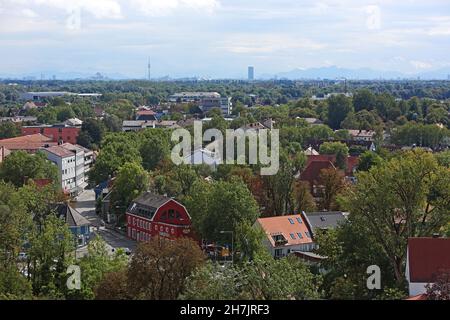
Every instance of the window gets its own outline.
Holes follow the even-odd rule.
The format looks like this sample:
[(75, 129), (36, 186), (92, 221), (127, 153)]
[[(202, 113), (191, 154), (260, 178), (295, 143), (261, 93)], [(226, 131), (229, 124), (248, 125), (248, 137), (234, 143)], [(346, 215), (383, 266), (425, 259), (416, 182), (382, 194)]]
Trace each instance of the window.
[(302, 233), (300, 232), (297, 233), (299, 239), (302, 239), (303, 237)]
[(290, 223), (290, 224), (294, 224), (294, 223), (293, 219), (289, 218), (288, 219)]
[(295, 240), (296, 239), (294, 234), (292, 233), (291, 232), (290, 236), (292, 240)]
[(302, 219), (298, 217), (296, 219), (299, 224), (302, 224)]
[(283, 255), (283, 249), (275, 249), (275, 257), (282, 257)]
[(311, 238), (310, 234), (307, 230), (305, 233), (308, 238)]
[(179, 219), (181, 218), (181, 214), (177, 211), (176, 212), (176, 218)]
[(173, 209), (170, 209), (169, 212), (169, 219), (174, 219), (175, 217), (175, 213)]

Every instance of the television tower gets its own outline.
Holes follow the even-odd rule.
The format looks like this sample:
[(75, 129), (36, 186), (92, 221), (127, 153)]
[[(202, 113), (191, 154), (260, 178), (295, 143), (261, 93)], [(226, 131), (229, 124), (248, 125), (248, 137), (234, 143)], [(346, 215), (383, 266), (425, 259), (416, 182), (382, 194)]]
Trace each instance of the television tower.
[(148, 81), (151, 81), (151, 63), (150, 58), (149, 56), (148, 63)]

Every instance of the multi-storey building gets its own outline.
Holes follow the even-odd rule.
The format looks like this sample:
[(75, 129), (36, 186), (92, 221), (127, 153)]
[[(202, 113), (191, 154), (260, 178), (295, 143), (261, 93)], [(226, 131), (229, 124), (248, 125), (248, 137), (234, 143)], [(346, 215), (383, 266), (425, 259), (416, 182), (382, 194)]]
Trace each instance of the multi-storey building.
[(60, 146), (52, 146), (43, 150), (47, 154), (47, 158), (58, 166), (59, 176), (61, 183), (62, 189), (66, 194), (75, 195), (77, 194), (76, 173), (76, 154)]
[(169, 97), (169, 102), (188, 103), (197, 103), (203, 112), (207, 112), (211, 110), (216, 108), (220, 109), (223, 115), (230, 115), (232, 111), (231, 97), (222, 97), (219, 93), (215, 92), (180, 92), (182, 93), (177, 93)]
[(182, 237), (189, 237), (194, 238), (193, 232), (191, 226), (191, 218), (185, 207), (178, 202), (171, 198), (147, 192), (142, 195), (133, 201), (127, 210), (126, 214), (127, 232), (128, 237), (134, 240), (142, 242), (147, 242), (153, 237), (157, 236), (163, 238), (174, 239)]
[(80, 127), (76, 127), (70, 126), (63, 124), (58, 125), (48, 125), (32, 126), (28, 126), (22, 127), (22, 136), (34, 135), (35, 134), (40, 134), (44, 135), (53, 139), (53, 142), (61, 143), (64, 142), (75, 144), (77, 143), (77, 139), (81, 129)]

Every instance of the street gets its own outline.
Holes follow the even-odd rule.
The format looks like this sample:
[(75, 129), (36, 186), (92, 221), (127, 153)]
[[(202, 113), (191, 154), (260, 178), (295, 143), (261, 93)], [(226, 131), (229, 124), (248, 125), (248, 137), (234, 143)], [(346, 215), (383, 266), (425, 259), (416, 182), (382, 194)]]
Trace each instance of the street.
[[(95, 192), (91, 189), (87, 189), (75, 199), (77, 200), (71, 204), (81, 215), (91, 222), (91, 227), (92, 237), (99, 236), (107, 243), (108, 249), (112, 254), (116, 248), (127, 248), (134, 252), (136, 246), (136, 242), (127, 238), (118, 232), (102, 227), (101, 219), (96, 215), (95, 208), (96, 201), (95, 200)], [(87, 254), (87, 246), (76, 249), (76, 252), (77, 257), (81, 257)]]

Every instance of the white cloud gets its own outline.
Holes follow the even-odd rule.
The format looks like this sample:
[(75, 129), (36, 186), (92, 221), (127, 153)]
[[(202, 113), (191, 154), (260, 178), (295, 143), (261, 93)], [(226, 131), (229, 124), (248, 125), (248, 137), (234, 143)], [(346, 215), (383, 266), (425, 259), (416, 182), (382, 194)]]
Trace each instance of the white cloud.
[(217, 47), (233, 53), (251, 54), (264, 53), (271, 53), (293, 49), (319, 50), (325, 48), (326, 45), (307, 38), (299, 38), (285, 34), (273, 34), (243, 34), (233, 35), (218, 43)]
[(410, 63), (415, 69), (428, 69), (433, 67), (433, 65), (432, 64), (428, 62), (415, 60), (411, 60)]
[(381, 29), (381, 9), (379, 6), (375, 5), (370, 5), (365, 8), (366, 14), (368, 15), (366, 21), (366, 25), (369, 30), (377, 30)]
[(23, 9), (21, 12), (24, 17), (30, 18), (34, 18), (38, 17), (38, 14), (34, 11), (30, 9)]
[(205, 11), (209, 13), (213, 12), (220, 4), (218, 0), (131, 0), (132, 5), (145, 15), (156, 16), (165, 15), (169, 14), (175, 10), (183, 8), (188, 9), (200, 10)]
[(53, 8), (70, 12), (77, 9), (83, 10), (94, 16), (96, 18), (119, 18), (122, 16), (121, 11), (121, 6), (117, 0), (73, 0), (69, 1), (65, 0), (31, 0), (27, 1), (21, 0), (5, 0), (5, 3), (10, 3), (15, 6), (26, 6), (25, 10), (32, 10), (31, 7), (35, 8), (44, 7)]

